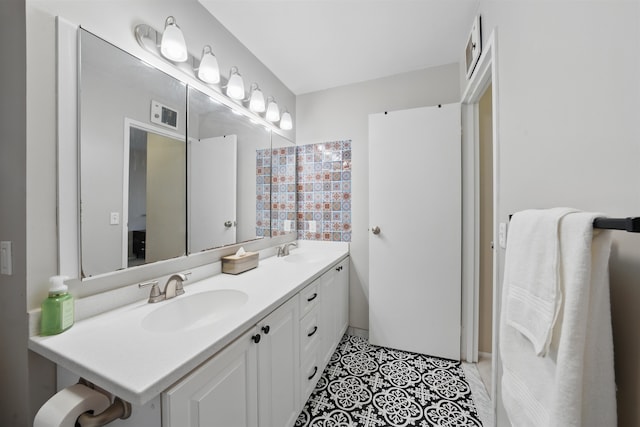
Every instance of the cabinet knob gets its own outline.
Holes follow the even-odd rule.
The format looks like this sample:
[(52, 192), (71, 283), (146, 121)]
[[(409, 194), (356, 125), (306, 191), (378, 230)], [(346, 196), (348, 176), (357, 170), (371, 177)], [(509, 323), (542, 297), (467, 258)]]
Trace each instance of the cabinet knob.
[(260, 329), (265, 333), (263, 334), (268, 334), (270, 330), (270, 326), (268, 325), (264, 326)]
[(257, 344), (258, 343), (259, 343), (261, 339), (261, 335), (259, 334), (257, 334), (251, 337), (251, 338), (253, 342)]
[(375, 235), (379, 235), (381, 231), (379, 226), (375, 226), (371, 228), (372, 233)]

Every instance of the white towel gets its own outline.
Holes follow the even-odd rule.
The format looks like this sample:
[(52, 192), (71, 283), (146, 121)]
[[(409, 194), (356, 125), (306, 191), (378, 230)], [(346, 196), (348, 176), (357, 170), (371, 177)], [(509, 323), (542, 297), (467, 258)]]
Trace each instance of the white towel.
[(529, 210), (516, 213), (512, 216), (509, 238), (509, 247), (505, 269), (504, 280), (509, 289), (508, 297), (505, 308), (506, 323), (520, 332), (531, 341), (537, 355), (546, 355), (552, 336), (552, 332), (562, 300), (562, 294), (559, 284), (559, 223), (561, 218), (575, 210), (568, 208), (556, 208), (545, 210)]
[[(546, 358), (537, 356), (529, 339), (506, 323), (505, 309), (502, 313), (500, 325), (500, 354), (503, 366), (502, 389), (502, 398), (505, 409), (514, 427), (534, 426), (539, 427), (613, 427), (617, 425), (608, 275), (608, 261), (611, 244), (610, 232), (601, 230), (594, 231), (592, 226), (593, 220), (598, 215), (590, 213), (572, 213), (565, 216), (560, 222), (559, 284), (564, 296), (557, 320), (552, 332), (552, 338)], [(515, 262), (509, 255), (514, 229), (518, 225), (512, 223), (507, 249), (507, 263)], [(505, 278), (502, 303), (504, 308), (508, 303), (509, 288)]]

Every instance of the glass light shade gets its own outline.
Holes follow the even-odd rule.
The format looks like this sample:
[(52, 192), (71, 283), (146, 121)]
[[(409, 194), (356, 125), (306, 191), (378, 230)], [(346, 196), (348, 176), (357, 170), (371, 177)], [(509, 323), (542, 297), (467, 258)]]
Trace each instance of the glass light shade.
[(275, 100), (271, 97), (270, 96), (267, 100), (267, 106), (266, 113), (265, 117), (267, 121), (276, 122), (281, 119), (280, 118), (280, 114), (279, 109)]
[(284, 130), (291, 130), (293, 126), (292, 119), (292, 118), (289, 112), (285, 109), (285, 110), (282, 115), (280, 121), (280, 128)]
[(226, 91), (228, 96), (233, 99), (240, 100), (244, 99), (245, 95), (244, 81), (238, 71), (237, 67), (233, 66), (231, 69)]
[(257, 84), (253, 83), (251, 87), (251, 93), (249, 103), (249, 109), (254, 112), (260, 113), (265, 111), (265, 99), (263, 93), (259, 88)]
[(211, 47), (207, 45), (203, 49), (202, 57), (200, 63), (198, 70), (198, 78), (206, 83), (215, 84), (219, 83), (220, 79), (219, 67), (218, 62), (216, 56), (212, 52)]
[(160, 51), (163, 56), (168, 59), (175, 62), (185, 62), (188, 57), (188, 53), (183, 33), (177, 25), (174, 17), (170, 16), (166, 19), (164, 31), (162, 35)]

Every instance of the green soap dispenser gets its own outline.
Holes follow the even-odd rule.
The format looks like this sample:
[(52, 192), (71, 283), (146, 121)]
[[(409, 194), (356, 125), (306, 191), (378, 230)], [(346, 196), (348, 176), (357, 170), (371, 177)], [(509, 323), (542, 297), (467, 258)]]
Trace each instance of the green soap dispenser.
[(52, 276), (50, 279), (51, 286), (49, 292), (48, 298), (44, 300), (41, 306), (41, 335), (45, 336), (58, 334), (70, 328), (74, 322), (74, 301), (72, 295), (68, 294), (68, 289), (64, 282), (67, 276)]

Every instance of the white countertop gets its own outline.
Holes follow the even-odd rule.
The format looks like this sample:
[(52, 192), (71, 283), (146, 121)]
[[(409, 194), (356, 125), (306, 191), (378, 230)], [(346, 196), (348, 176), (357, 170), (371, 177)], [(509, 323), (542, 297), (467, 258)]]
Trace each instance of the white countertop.
[(291, 255), (308, 258), (309, 262), (290, 262), (283, 258), (272, 257), (261, 260), (258, 268), (236, 276), (221, 274), (191, 284), (185, 282), (185, 294), (176, 298), (219, 289), (233, 289), (245, 292), (249, 300), (235, 312), (214, 323), (187, 331), (154, 333), (142, 328), (141, 323), (145, 315), (165, 304), (171, 304), (172, 300), (151, 304), (147, 303), (146, 299), (76, 323), (70, 330), (58, 335), (47, 337), (34, 336), (30, 338), (29, 349), (133, 404), (144, 405), (238, 337), (326, 271), (331, 266), (348, 255), (348, 244), (308, 244), (304, 242), (299, 249), (292, 248)]

